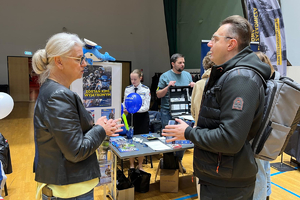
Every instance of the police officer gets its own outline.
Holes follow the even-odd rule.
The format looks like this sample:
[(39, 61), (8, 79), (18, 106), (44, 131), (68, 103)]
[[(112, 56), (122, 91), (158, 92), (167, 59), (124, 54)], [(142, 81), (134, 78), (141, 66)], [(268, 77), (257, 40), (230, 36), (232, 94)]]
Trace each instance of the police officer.
[[(151, 97), (150, 94), (150, 89), (146, 86), (142, 84), (141, 85), (142, 74), (140, 70), (139, 69), (135, 69), (130, 75), (130, 77), (132, 85), (126, 87), (124, 94), (124, 101), (125, 101), (126, 97), (131, 93), (136, 93), (140, 95), (142, 99), (142, 104), (141, 108), (136, 112), (138, 113), (133, 114), (133, 118), (134, 134), (145, 134), (149, 133), (149, 116), (148, 112), (150, 104)], [(138, 157), (139, 164), (138, 168), (143, 171), (142, 161), (143, 163), (143, 157)], [(130, 168), (134, 168), (134, 158), (130, 158)], [(125, 110), (123, 111), (127, 111), (125, 105), (125, 103), (123, 103)]]

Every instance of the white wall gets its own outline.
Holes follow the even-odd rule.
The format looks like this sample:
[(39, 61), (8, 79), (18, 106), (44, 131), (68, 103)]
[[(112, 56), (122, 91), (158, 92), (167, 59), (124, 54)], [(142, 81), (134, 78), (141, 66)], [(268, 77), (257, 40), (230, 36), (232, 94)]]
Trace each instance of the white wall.
[(299, 50), (300, 44), (300, 28), (299, 15), (300, 1), (298, 0), (281, 0), (282, 13), (284, 22), (286, 39), (287, 49), (287, 57), (290, 62), (293, 66), (300, 66)]
[(104, 48), (99, 51), (102, 53), (107, 52), (118, 60), (127, 61), (132, 61), (132, 69), (138, 68), (144, 70), (144, 80), (146, 85), (150, 86), (151, 82), (151, 78), (155, 72), (163, 72), (169, 69), (169, 62), (168, 47), (164, 15), (163, 4), (162, 0), (111, 0), (107, 1), (103, 0), (89, 0), (85, 1), (75, 0), (54, 0), (50, 1), (32, 0), (23, 1), (20, 0), (13, 1), (1, 1), (0, 6), (0, 77), (0, 84), (8, 84), (7, 60), (7, 56), (24, 56), (24, 51), (30, 51), (34, 53), (37, 49), (45, 47), (46, 41), (50, 36), (56, 33), (61, 32), (63, 27), (66, 27), (68, 32), (76, 33), (82, 38), (86, 38), (95, 42)]
[(288, 77), (292, 78), (295, 82), (300, 83), (300, 75), (299, 77), (300, 73), (300, 66), (287, 66), (287, 77)]

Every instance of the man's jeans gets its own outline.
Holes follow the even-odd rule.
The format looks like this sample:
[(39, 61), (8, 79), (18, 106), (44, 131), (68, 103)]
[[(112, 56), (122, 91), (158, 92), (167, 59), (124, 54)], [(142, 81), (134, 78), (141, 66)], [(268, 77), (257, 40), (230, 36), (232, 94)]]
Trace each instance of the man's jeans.
[[(94, 189), (89, 192), (79, 196), (71, 198), (63, 198), (55, 197), (51, 197), (51, 200), (94, 200)], [(48, 197), (46, 195), (42, 194), (42, 200), (48, 200)]]
[[(168, 125), (169, 120), (172, 120), (172, 117), (169, 111), (169, 110), (162, 108), (160, 109), (161, 115), (162, 129), (164, 129), (166, 125)], [(180, 161), (182, 160), (185, 150), (181, 151), (177, 151), (176, 150), (175, 155), (178, 159)]]

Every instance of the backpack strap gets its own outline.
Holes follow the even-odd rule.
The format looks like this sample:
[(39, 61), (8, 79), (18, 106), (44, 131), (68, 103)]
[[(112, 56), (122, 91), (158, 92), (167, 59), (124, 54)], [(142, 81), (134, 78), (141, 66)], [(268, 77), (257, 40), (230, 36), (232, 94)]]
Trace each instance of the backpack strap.
[(217, 83), (218, 86), (221, 87), (220, 90), (221, 90), (223, 85), (226, 79), (229, 74), (230, 73), (240, 69), (245, 69), (250, 70), (256, 73), (262, 80), (265, 87), (267, 86), (267, 84), (265, 80), (261, 74), (256, 70), (252, 68), (244, 66), (239, 66), (225, 72), (220, 78)]
[[(264, 85), (264, 88), (267, 88), (267, 84), (265, 80), (261, 74), (256, 70), (252, 68), (244, 66), (240, 66), (236, 67), (232, 69), (225, 72), (219, 79), (216, 84), (216, 86), (214, 90), (217, 91), (221, 91), (224, 83), (226, 80), (229, 74), (237, 70), (241, 69), (245, 69), (250, 70), (256, 73), (261, 79)], [(219, 101), (220, 97), (220, 94), (218, 93), (216, 93), (216, 96), (217, 102), (221, 102)]]

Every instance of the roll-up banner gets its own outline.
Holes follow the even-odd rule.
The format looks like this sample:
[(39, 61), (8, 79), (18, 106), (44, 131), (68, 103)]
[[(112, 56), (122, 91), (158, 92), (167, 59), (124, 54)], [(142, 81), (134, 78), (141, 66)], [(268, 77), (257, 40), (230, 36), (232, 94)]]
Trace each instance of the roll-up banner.
[(283, 19), (280, 6), (277, 0), (244, 0), (245, 4), (247, 8), (247, 13), (248, 21), (253, 25), (253, 30), (251, 40), (253, 42), (259, 42), (258, 50), (266, 54), (270, 59), (273, 66), (275, 70), (279, 71), (282, 76), (286, 76), (287, 57), (286, 54), (286, 45), (284, 27)]

